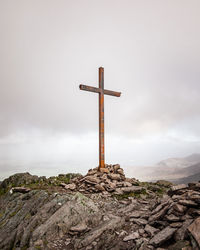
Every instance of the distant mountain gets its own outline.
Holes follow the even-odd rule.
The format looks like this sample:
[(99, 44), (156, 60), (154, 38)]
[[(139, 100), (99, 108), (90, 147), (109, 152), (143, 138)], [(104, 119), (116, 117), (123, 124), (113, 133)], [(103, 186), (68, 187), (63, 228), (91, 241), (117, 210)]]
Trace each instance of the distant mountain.
[(194, 163), (195, 161), (195, 163), (200, 162), (200, 154), (193, 154), (189, 156), (182, 159), (185, 159), (186, 161)]
[(197, 173), (200, 173), (200, 154), (193, 154), (186, 157), (180, 158), (169, 158), (165, 160), (161, 161), (154, 166), (145, 167), (143, 168), (141, 167), (137, 169), (137, 174), (136, 178), (138, 178), (141, 180), (151, 181), (152, 180), (166, 179), (167, 180), (184, 178)]
[(155, 165), (158, 167), (165, 167), (163, 166), (170, 168), (182, 168), (187, 167), (200, 162), (200, 154), (194, 154), (190, 155), (184, 158), (170, 158), (162, 161)]
[(198, 182), (200, 179), (200, 172), (198, 173), (197, 173), (193, 175), (191, 175), (186, 177), (174, 180), (170, 180), (174, 183), (177, 184), (187, 184), (191, 182)]
[(193, 175), (200, 173), (200, 162), (194, 165), (192, 165), (188, 167), (181, 169), (175, 171), (174, 174), (179, 174), (184, 176), (188, 176)]

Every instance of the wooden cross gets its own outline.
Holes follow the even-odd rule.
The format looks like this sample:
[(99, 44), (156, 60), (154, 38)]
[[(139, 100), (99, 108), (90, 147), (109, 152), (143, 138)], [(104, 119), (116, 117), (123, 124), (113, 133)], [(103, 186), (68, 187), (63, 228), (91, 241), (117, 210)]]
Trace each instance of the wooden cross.
[(83, 85), (82, 84), (79, 86), (80, 90), (83, 90), (98, 93), (99, 95), (99, 168), (104, 168), (105, 166), (105, 156), (104, 149), (105, 151), (104, 142), (104, 94), (113, 96), (118, 97), (120, 97), (121, 93), (104, 89), (104, 69), (105, 68), (101, 67), (99, 69), (99, 88)]

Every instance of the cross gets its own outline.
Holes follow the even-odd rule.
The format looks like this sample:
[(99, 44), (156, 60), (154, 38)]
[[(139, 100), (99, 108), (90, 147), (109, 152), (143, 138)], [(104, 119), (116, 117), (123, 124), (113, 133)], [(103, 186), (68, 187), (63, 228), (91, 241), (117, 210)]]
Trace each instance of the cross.
[(80, 90), (83, 90), (98, 93), (99, 95), (99, 169), (105, 167), (105, 156), (104, 149), (105, 151), (104, 142), (104, 94), (113, 96), (118, 97), (120, 97), (121, 93), (122, 92), (117, 92), (109, 90), (104, 89), (104, 69), (105, 68), (101, 67), (99, 69), (99, 88), (89, 86), (85, 85), (79, 85)]

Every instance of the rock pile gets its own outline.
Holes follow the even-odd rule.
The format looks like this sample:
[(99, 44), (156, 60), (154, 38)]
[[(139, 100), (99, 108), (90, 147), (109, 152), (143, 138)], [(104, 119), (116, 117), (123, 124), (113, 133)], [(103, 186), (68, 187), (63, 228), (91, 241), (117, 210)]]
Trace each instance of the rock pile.
[[(169, 182), (161, 181), (154, 183), (142, 183), (133, 178), (126, 178), (122, 168), (118, 165), (110, 165), (104, 169), (98, 170), (98, 168), (92, 169), (84, 176), (69, 174), (41, 180), (28, 174), (13, 176), (3, 181), (3, 191), (0, 195), (0, 249), (25, 249), (29, 250), (40, 249), (94, 250), (106, 249), (117, 250), (127, 250), (131, 249), (140, 250), (196, 250), (200, 249), (200, 182), (172, 186)], [(13, 187), (11, 180), (14, 180), (20, 187)], [(34, 186), (30, 184), (33, 178)]]
[[(169, 249), (200, 249), (200, 183), (190, 183), (189, 186), (183, 184), (175, 186), (172, 186), (168, 192), (169, 196), (165, 195), (162, 199), (158, 201), (151, 207), (146, 203), (141, 210), (131, 211), (126, 215), (128, 215), (128, 219), (137, 225), (136, 229), (122, 240), (126, 241), (134, 240), (136, 244), (139, 239), (146, 243), (143, 245), (144, 249), (153, 249), (157, 248), (161, 246), (167, 249), (170, 244), (173, 244), (173, 247)], [(183, 242), (190, 239), (192, 244), (192, 248), (178, 248), (178, 246), (187, 244)]]
[(109, 192), (113, 192), (116, 194), (120, 194), (132, 192), (139, 192), (143, 190), (143, 187), (139, 187), (139, 181), (134, 178), (126, 178), (123, 170), (118, 163), (115, 165), (108, 165), (104, 168), (98, 169), (99, 168), (90, 169), (87, 174), (87, 175), (74, 178), (70, 181), (70, 184), (61, 183), (60, 185), (66, 189), (66, 190), (77, 191), (87, 193), (94, 193), (101, 192), (105, 193)]

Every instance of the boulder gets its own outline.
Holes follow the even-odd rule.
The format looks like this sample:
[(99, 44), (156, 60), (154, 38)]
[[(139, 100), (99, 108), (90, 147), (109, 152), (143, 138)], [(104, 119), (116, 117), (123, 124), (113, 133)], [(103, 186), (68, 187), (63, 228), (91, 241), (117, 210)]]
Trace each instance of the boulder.
[(6, 179), (1, 182), (0, 188), (5, 189), (12, 187), (18, 187), (24, 185), (28, 185), (32, 183), (37, 183), (39, 181), (39, 177), (35, 175), (31, 175), (31, 174), (27, 172), (25, 173), (21, 173), (15, 174)]

